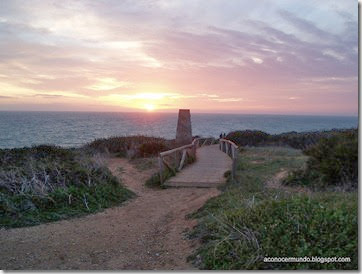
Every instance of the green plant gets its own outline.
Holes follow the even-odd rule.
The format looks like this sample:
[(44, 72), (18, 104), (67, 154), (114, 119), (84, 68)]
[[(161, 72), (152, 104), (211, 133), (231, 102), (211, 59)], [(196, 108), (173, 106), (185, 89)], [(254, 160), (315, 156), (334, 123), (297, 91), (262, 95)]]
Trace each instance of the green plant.
[(92, 158), (81, 150), (68, 149), (52, 146), (38, 146), (30, 148), (0, 150), (0, 226), (7, 227), (14, 227), (32, 225), (66, 218), (94, 212), (120, 203), (133, 196), (133, 193), (123, 187), (97, 157)]
[(157, 141), (159, 142), (152, 141), (154, 142), (145, 143), (141, 144), (138, 149), (139, 149), (139, 153), (144, 157), (155, 156), (159, 154), (161, 152), (168, 149), (167, 148), (165, 144), (166, 143), (161, 142)]
[[(164, 188), (164, 187), (165, 186), (161, 185), (160, 174), (159, 172), (155, 172), (146, 182), (145, 185), (149, 187)], [(171, 177), (175, 175), (175, 173), (170, 172), (167, 168), (163, 173), (163, 181), (164, 181)]]
[(235, 131), (230, 133), (225, 137), (228, 139), (232, 141), (241, 146), (256, 146), (261, 144), (265, 144), (265, 143), (268, 139), (270, 135), (264, 132), (255, 130), (245, 130), (243, 131)]
[(160, 138), (137, 135), (138, 136), (125, 136), (105, 138), (97, 139), (90, 143), (84, 146), (84, 149), (94, 153), (113, 153), (120, 157), (126, 157), (133, 158), (154, 156), (160, 152), (166, 150), (173, 148), (174, 142)]
[(328, 138), (323, 138), (315, 145), (304, 151), (309, 157), (306, 168), (292, 172), (284, 182), (284, 184), (293, 185), (307, 185), (313, 188), (319, 189), (334, 186), (341, 187), (345, 189), (356, 189), (358, 186), (358, 132), (343, 132)]
[[(261, 199), (256, 200), (248, 206), (242, 206), (224, 211), (222, 214), (209, 215), (202, 227), (205, 231), (202, 240), (206, 242), (200, 253), (203, 259), (202, 268), (209, 269), (357, 269), (358, 248), (357, 233), (357, 195), (337, 195), (326, 197), (322, 195), (310, 197), (303, 195), (285, 198), (276, 199), (272, 196), (265, 196)], [(311, 263), (263, 263), (263, 257), (305, 257), (303, 256), (332, 257), (348, 257), (352, 258), (352, 263), (329, 264)]]
[(341, 134), (357, 134), (357, 128), (352, 128), (350, 129), (336, 129), (324, 131), (306, 132), (290, 132), (278, 134), (271, 135), (261, 131), (252, 130), (236, 131), (229, 133), (226, 138), (231, 140), (240, 146), (288, 146), (297, 149), (306, 149), (314, 145), (323, 138), (329, 138)]
[[(245, 148), (237, 160), (237, 176), (238, 184), (228, 184), (221, 195), (210, 199), (201, 209), (190, 216), (198, 219), (198, 224), (190, 236), (200, 238), (202, 245), (189, 259), (196, 263), (199, 268), (219, 270), (234, 269), (358, 269), (358, 193), (316, 192), (309, 194), (302, 194), (286, 192), (281, 189), (269, 189), (265, 187), (264, 183), (281, 170), (295, 170), (306, 162), (307, 158), (301, 151), (279, 147)], [(351, 257), (351, 263), (263, 263), (264, 256), (277, 257), (302, 257), (306, 256), (335, 257)]]

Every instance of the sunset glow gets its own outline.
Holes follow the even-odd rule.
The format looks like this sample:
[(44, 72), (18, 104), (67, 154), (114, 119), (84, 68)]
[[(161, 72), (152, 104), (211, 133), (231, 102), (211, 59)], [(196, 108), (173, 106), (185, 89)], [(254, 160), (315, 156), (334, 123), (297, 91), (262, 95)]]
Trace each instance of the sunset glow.
[(60, 2), (31, 0), (23, 2), (2, 0), (0, 12), (0, 110), (147, 111), (159, 111), (174, 112), (181, 108), (190, 108), (195, 112), (354, 115), (358, 114), (358, 60), (357, 1), (351, 0), (311, 1), (291, 1), (287, 0), (263, 1), (240, 0), (234, 1), (211, 0), (206, 3), (202, 0), (169, 1), (164, 0), (114, 1), (70, 1)]
[(152, 104), (145, 104), (145, 109), (150, 112), (155, 110), (155, 106)]

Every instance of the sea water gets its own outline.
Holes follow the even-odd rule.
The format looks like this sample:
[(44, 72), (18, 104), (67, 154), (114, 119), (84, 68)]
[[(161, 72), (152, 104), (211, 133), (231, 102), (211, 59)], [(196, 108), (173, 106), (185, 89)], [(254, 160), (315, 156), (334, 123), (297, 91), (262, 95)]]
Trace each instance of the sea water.
[[(68, 147), (75, 147), (80, 146), (97, 138), (103, 138), (112, 136), (143, 135), (161, 137), (169, 139), (175, 138), (177, 122), (177, 113), (158, 113), (154, 112), (144, 113), (126, 113), (72, 112), (14, 112), (0, 111), (0, 148), (9, 148), (29, 146), (43, 144), (53, 144)], [(236, 130), (260, 130), (272, 134), (294, 131), (300, 132), (307, 131), (327, 130), (337, 128), (349, 128), (358, 126), (358, 117), (336, 116), (302, 116), (280, 115), (258, 115), (236, 114), (211, 114), (191, 113), (192, 129), (192, 134), (207, 137), (217, 137), (222, 133), (226, 133)]]

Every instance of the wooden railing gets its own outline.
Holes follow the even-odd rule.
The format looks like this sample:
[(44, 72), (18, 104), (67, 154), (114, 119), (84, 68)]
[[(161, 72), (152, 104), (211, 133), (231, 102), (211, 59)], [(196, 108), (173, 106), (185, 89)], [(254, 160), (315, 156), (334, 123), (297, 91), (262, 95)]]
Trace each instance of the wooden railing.
[(198, 138), (199, 142), (199, 147), (201, 147), (207, 145), (212, 145), (217, 143), (219, 141), (213, 137), (207, 137), (205, 138)]
[(174, 175), (184, 167), (185, 163), (189, 163), (196, 160), (196, 150), (199, 144), (199, 139), (194, 139), (191, 144), (182, 146), (174, 149), (159, 153), (159, 170), (160, 180), (161, 186), (165, 180), (165, 175), (166, 167)]
[(166, 174), (166, 171), (170, 171), (172, 175), (176, 175), (176, 172), (181, 171), (183, 167), (195, 161), (196, 159), (196, 149), (199, 147), (214, 144), (218, 141), (212, 137), (208, 137), (206, 138), (195, 138), (191, 144), (186, 145), (166, 151), (159, 154), (159, 173), (161, 186), (167, 178), (168, 174)]
[(237, 157), (239, 150), (238, 151), (238, 146), (233, 142), (229, 140), (221, 138), (220, 140), (219, 138), (219, 144), (220, 150), (227, 154), (231, 157), (232, 161), (232, 169), (231, 174), (233, 182), (234, 180), (236, 171)]

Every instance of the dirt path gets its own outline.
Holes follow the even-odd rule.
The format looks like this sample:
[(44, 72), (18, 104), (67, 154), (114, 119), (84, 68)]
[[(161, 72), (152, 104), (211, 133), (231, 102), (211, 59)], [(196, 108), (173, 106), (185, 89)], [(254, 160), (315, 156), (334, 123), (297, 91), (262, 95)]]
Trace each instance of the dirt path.
[(292, 186), (286, 186), (282, 184), (282, 180), (287, 177), (289, 171), (282, 168), (280, 172), (279, 172), (273, 177), (265, 183), (268, 188), (276, 189), (280, 189), (285, 191), (289, 193), (297, 193), (295, 192), (304, 193), (309, 193), (311, 192), (308, 188), (300, 186), (296, 186), (290, 187)]
[(155, 171), (151, 169), (140, 172), (125, 159), (111, 158), (108, 165), (115, 175), (121, 177), (124, 184), (139, 196), (127, 202), (123, 206), (111, 208), (97, 214), (32, 227), (6, 230), (0, 230), (1, 247), (0, 252), (0, 269), (7, 269), (135, 269), (192, 269), (191, 265), (186, 262), (186, 258), (196, 248), (197, 242), (185, 239), (184, 232), (196, 225), (196, 220), (189, 220), (184, 217), (201, 207), (209, 198), (218, 194), (218, 190), (211, 188), (206, 189), (198, 188), (184, 188), (160, 190), (151, 189), (144, 186), (144, 181)]

